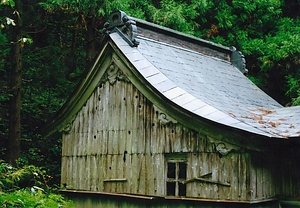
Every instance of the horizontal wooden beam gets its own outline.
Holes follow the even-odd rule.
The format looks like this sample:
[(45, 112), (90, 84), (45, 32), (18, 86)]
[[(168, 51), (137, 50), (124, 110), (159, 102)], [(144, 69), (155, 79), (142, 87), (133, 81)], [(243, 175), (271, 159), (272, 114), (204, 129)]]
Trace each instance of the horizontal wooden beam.
[(202, 182), (215, 184), (223, 186), (230, 187), (231, 185), (227, 183), (225, 183), (218, 181), (208, 180), (210, 179), (199, 178), (195, 177), (195, 178), (188, 180), (184, 183), (188, 183), (196, 181), (201, 182)]
[(165, 200), (170, 201), (174, 200), (175, 201), (179, 200), (180, 201), (200, 202), (207, 203), (213, 203), (228, 204), (232, 203), (233, 204), (255, 204), (273, 202), (278, 201), (280, 200), (276, 198), (272, 198), (260, 200), (252, 200), (248, 201), (242, 200), (231, 200), (213, 199), (209, 199), (197, 198), (168, 196), (162, 197), (164, 196), (154, 196), (138, 195), (122, 193), (115, 193), (101, 192), (91, 191), (75, 190), (70, 190), (68, 189), (59, 191), (63, 194), (82, 194), (95, 195), (117, 197), (133, 198), (138, 199), (154, 201), (156, 204), (158, 199), (161, 203), (161, 200)]
[(125, 178), (116, 178), (112, 179), (104, 179), (104, 182), (127, 182), (127, 179)]

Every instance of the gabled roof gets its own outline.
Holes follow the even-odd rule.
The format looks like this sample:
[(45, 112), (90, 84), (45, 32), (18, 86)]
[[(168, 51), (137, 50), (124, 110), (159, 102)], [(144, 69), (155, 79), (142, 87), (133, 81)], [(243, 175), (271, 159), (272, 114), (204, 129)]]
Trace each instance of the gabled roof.
[[(235, 49), (222, 46), (159, 26), (141, 20), (130, 18), (121, 12), (116, 12), (111, 17), (105, 29), (108, 37), (105, 41), (110, 41), (118, 52), (123, 55), (139, 76), (143, 83), (154, 89), (162, 98), (161, 102), (167, 101), (170, 105), (181, 109), (191, 117), (202, 119), (232, 128), (241, 130), (252, 134), (274, 138), (300, 138), (300, 106), (294, 107), (283, 107), (251, 82), (243, 73), (246, 71), (243, 58)], [(237, 56), (241, 60), (235, 60)]]

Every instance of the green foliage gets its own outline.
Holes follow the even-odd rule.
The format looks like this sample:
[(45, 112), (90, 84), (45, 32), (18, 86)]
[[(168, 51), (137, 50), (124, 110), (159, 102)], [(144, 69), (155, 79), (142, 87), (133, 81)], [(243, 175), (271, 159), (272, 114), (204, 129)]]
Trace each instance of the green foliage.
[(149, 10), (151, 18), (152, 21), (167, 27), (169, 27), (179, 31), (191, 34), (195, 33), (199, 27), (199, 26), (195, 19), (200, 17), (207, 11), (212, 7), (212, 4), (207, 2), (206, 0), (198, 1), (200, 0), (194, 0), (185, 2), (173, 0), (162, 0), (158, 6), (153, 5), (149, 5), (150, 10)]
[(52, 194), (45, 194), (41, 191), (37, 191), (36, 193), (33, 193), (33, 190), (27, 189), (23, 189), (10, 193), (1, 193), (0, 191), (0, 206), (4, 208), (6, 207), (9, 208), (17, 207), (22, 208), (34, 207), (39, 208), (55, 208), (59, 207), (64, 208), (69, 208), (74, 207), (73, 203), (70, 201), (66, 201), (61, 195), (50, 193)]
[(7, 5), (13, 7), (15, 6), (15, 2), (12, 0), (1, 0), (0, 3), (0, 5)]
[(49, 176), (47, 176), (45, 171), (40, 168), (36, 167), (32, 165), (28, 165), (22, 166), (18, 168), (15, 168), (8, 164), (3, 162), (4, 161), (0, 161), (0, 191), (5, 192), (10, 192), (15, 191), (21, 188), (23, 188), (35, 186), (43, 187), (44, 189), (48, 189), (47, 181), (48, 181)]
[(0, 160), (0, 206), (3, 207), (36, 207), (45, 208), (51, 207), (55, 208), (60, 207), (73, 207), (72, 201), (67, 201), (60, 195), (51, 192), (47, 184), (47, 181), (49, 177), (44, 170), (35, 166), (31, 165), (20, 166), (19, 168), (15, 168), (8, 164)]
[(292, 75), (288, 75), (287, 77), (289, 89), (286, 94), (293, 99), (291, 104), (297, 106), (295, 105), (300, 105), (300, 70), (298, 67), (298, 73), (294, 78)]
[[(299, 63), (300, 53), (300, 33), (299, 20), (294, 20), (287, 18), (282, 18), (278, 21), (276, 26), (266, 35), (259, 38), (249, 39), (240, 43), (242, 50), (246, 54), (253, 58), (247, 61), (253, 61), (253, 65), (256, 64), (250, 71), (253, 75), (262, 80), (261, 87), (266, 86), (264, 89), (277, 100), (284, 104), (288, 104), (297, 105), (294, 101), (300, 95), (296, 92), (300, 89), (298, 84), (293, 84), (300, 80), (299, 79), (300, 61)], [(281, 83), (280, 85), (276, 85), (275, 83)]]
[(75, 1), (69, 0), (47, 0), (47, 1), (39, 3), (44, 9), (51, 12), (60, 11), (72, 14), (76, 14), (84, 15), (81, 17), (85, 18), (89, 15), (92, 8), (94, 8), (98, 17), (103, 17), (117, 10), (122, 10), (136, 17), (140, 18), (144, 18), (144, 14), (143, 10), (144, 6), (148, 4), (148, 3), (145, 4), (146, 1), (124, 0), (100, 0), (102, 1), (88, 0), (90, 1), (82, 0)]

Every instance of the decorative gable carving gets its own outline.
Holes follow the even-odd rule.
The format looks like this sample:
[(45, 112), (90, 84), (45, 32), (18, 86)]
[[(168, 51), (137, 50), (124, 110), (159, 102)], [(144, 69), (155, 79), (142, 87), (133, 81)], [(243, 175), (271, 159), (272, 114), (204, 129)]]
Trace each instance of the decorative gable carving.
[(242, 148), (241, 147), (234, 145), (224, 142), (218, 140), (211, 137), (207, 137), (209, 142), (215, 145), (216, 151), (220, 153), (222, 155), (226, 155), (232, 151), (238, 151)]
[(154, 106), (154, 110), (157, 112), (158, 116), (158, 118), (161, 124), (166, 125), (170, 123), (171, 121), (174, 124), (178, 123), (177, 122), (177, 121), (166, 114), (158, 108), (159, 107)]
[(111, 64), (107, 69), (100, 82), (101, 83), (105, 83), (107, 81), (112, 85), (118, 80), (122, 80), (128, 82), (130, 82), (129, 81), (126, 76), (119, 68), (116, 64), (112, 63)]

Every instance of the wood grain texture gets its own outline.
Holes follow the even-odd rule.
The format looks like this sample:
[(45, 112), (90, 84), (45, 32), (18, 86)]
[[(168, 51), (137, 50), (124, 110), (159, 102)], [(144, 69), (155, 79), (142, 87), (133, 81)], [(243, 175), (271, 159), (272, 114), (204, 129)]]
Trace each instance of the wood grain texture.
[[(216, 149), (213, 139), (202, 133), (192, 130), (177, 122), (161, 120), (161, 111), (137, 90), (134, 85), (127, 81), (116, 78), (115, 82), (102, 81), (76, 116), (69, 132), (63, 134), (62, 161), (62, 168), (61, 183), (66, 184), (67, 188), (72, 189), (117, 193), (125, 193), (156, 196), (166, 196), (166, 154), (184, 153), (187, 157), (187, 177), (190, 181), (187, 185), (187, 197), (195, 197), (218, 200), (260, 200), (274, 197), (280, 193), (291, 196), (299, 196), (298, 184), (294, 185), (290, 182), (298, 178), (299, 183), (299, 171), (294, 173), (295, 168), (286, 164), (285, 168), (289, 175), (283, 180), (280, 176), (281, 170), (277, 171), (276, 161), (270, 157), (261, 156), (254, 152), (250, 153), (243, 151), (234, 151), (222, 156)], [(205, 175), (204, 180), (191, 180)]]

